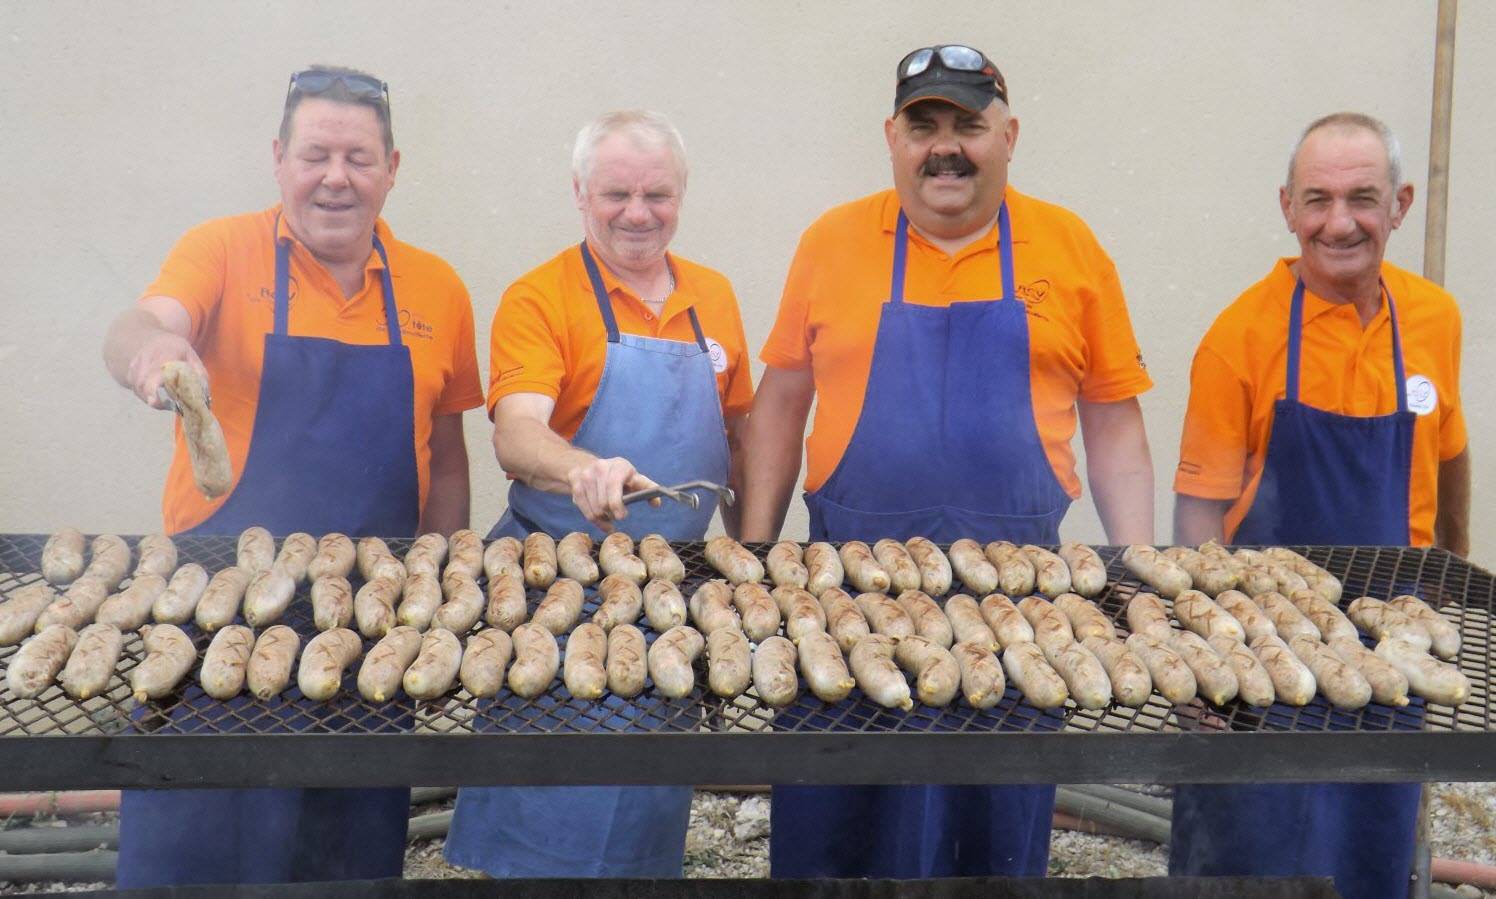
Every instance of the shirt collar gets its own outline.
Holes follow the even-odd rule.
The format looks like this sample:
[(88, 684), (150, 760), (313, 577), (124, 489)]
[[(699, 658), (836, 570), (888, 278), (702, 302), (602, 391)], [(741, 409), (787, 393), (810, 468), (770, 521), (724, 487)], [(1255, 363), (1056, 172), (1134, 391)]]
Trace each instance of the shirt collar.
[[(691, 305), (689, 299), (677, 306), (677, 298), (688, 296), (687, 279), (673, 254), (666, 251), (666, 261), (675, 278), (675, 291), (667, 302), (661, 318), (667, 319), (681, 308)], [(643, 306), (643, 302), (636, 292), (619, 279), (593, 251), (592, 256), (602, 279), (604, 288), (611, 295), (621, 295)], [(580, 269), (579, 276), (588, 294), (592, 294), (592, 286), (583, 263)], [(577, 251), (580, 258), (580, 247)]]
[[(897, 228), (897, 222), (901, 207), (896, 189), (890, 189), (885, 194), (880, 214), (882, 231), (892, 236)], [(961, 255), (984, 250), (995, 250), (998, 245), (998, 227), (995, 221), (986, 234), (963, 249)], [(1004, 198), (1009, 207), (1010, 221), (1010, 240), (1014, 245), (1026, 242), (1025, 238), (1018, 234), (1018, 228), (1011, 225), (1013, 203), (1016, 193), (1010, 183), (1005, 189)], [(909, 230), (910, 239), (928, 246), (931, 245), (911, 226)]]
[[(294, 252), (304, 253), (305, 260), (320, 263), (290, 229), (286, 218), (283, 213), (283, 204), (277, 203), (268, 210), (273, 217), (276, 230), (275, 241), (290, 240)], [(381, 216), (376, 219), (375, 232), (388, 252), (394, 240), (392, 231)], [(369, 255), (365, 267), (365, 271), (377, 271), (384, 268), (384, 264), (379, 255), (371, 245)]]
[[(1274, 293), (1281, 298), (1282, 308), (1286, 316), (1291, 309), (1292, 295), (1298, 280), (1291, 267), (1300, 257), (1281, 257), (1270, 276), (1273, 282)], [(1304, 306), (1303, 319), (1306, 323), (1326, 314), (1347, 311), (1353, 316), (1357, 314), (1351, 304), (1330, 302), (1317, 295), (1306, 285), (1304, 293)], [(1366, 329), (1370, 329), (1389, 319), (1388, 305), (1384, 301)], [(1387, 280), (1389, 273), (1388, 263), (1384, 259), (1381, 265), (1381, 277), (1384, 284)]]

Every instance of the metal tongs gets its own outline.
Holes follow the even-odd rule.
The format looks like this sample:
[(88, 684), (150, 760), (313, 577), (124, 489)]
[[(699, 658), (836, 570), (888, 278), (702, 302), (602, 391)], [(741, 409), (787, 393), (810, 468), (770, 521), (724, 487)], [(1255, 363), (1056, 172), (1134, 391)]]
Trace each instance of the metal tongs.
[[(160, 402), (163, 410), (171, 411), (180, 417), (183, 414), (181, 408), (171, 396), (164, 386), (158, 386), (156, 394), (158, 402)], [(205, 402), (208, 408), (212, 409), (212, 398), (210, 394), (205, 397)]]
[(716, 494), (724, 505), (732, 505), (735, 501), (735, 494), (730, 488), (705, 480), (696, 480), (672, 486), (658, 485), (654, 487), (625, 494), (621, 497), (624, 504), (628, 504), (660, 498), (667, 498), (693, 509), (699, 508), (700, 497), (689, 491), (698, 490), (708, 491)]

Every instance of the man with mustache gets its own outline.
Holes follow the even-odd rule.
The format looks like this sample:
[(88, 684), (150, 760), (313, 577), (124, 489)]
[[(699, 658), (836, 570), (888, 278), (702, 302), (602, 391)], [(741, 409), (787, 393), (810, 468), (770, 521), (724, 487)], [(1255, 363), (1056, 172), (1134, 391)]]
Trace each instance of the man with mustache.
[[(1299, 242), (1301, 257), (1284, 259), (1222, 312), (1196, 349), (1176, 479), (1175, 539), (1177, 543), (1436, 545), (1461, 555), (1468, 551), (1470, 468), (1459, 381), (1462, 321), (1454, 299), (1437, 285), (1384, 261), (1386, 242), (1413, 204), (1413, 186), (1402, 181), (1399, 145), (1385, 124), (1361, 113), (1336, 113), (1310, 124), (1294, 149), (1279, 200), (1285, 220)], [(1179, 785), (1174, 809), (1171, 872), (1198, 875), (1330, 875), (1344, 897), (1383, 897), (1407, 893), (1419, 792), (1418, 784), (1319, 784)], [(1398, 715), (1403, 726), (1416, 727), (1421, 716), (1416, 705)]]
[[(393, 142), (388, 87), (368, 74), (341, 67), (313, 67), (292, 75), (272, 156), (281, 202), (262, 211), (210, 221), (186, 232), (135, 306), (117, 317), (103, 347), (106, 366), (120, 384), (157, 409), (163, 362), (183, 361), (206, 379), (236, 477), (228, 494), (212, 500), (197, 492), (180, 423), (163, 502), (165, 529), (171, 534), (236, 535), (248, 526), (263, 526), (277, 536), (297, 532), (404, 537), (468, 527), (469, 483), (461, 413), (481, 404), (470, 299), (461, 280), (446, 261), (395, 238), (380, 214), (401, 160)], [(123, 888), (199, 883), (279, 882), (398, 877), (403, 867), (410, 790), (387, 789), (134, 790), (123, 794), (117, 884)], [(219, 703), (197, 694), (166, 710), (186, 730), (210, 716), (226, 729)]]
[[(941, 543), (961, 538), (1056, 544), (1060, 522), (1081, 489), (1070, 444), (1079, 418), (1093, 495), (1109, 539), (1116, 544), (1153, 541), (1153, 474), (1138, 396), (1151, 386), (1133, 334), (1116, 269), (1088, 228), (1072, 213), (1019, 192), (1008, 184), (1007, 169), (1019, 132), (1002, 75), (985, 55), (969, 46), (945, 45), (912, 51), (898, 66), (893, 116), (884, 123), (895, 187), (831, 210), (805, 231), (790, 269), (775, 326), (760, 356), (767, 366), (749, 418), (742, 523), (744, 540), (770, 541), (779, 534), (801, 462), (800, 442), (812, 400), (818, 400), (814, 426), (806, 442), (805, 497), (813, 540), (927, 537)], [(778, 877), (923, 877), (1045, 874), (1054, 787), (896, 786), (775, 788), (771, 834), (771, 872)], [(817, 713), (807, 706), (787, 709), (785, 719)], [(1046, 717), (1038, 726), (1058, 727), (1058, 717)]]

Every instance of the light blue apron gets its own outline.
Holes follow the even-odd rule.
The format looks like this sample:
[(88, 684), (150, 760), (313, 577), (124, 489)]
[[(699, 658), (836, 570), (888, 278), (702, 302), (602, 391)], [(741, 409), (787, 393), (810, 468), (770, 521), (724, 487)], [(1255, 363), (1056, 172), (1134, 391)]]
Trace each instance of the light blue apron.
[[(692, 790), (684, 786), (620, 787), (472, 787), (460, 790), (444, 855), (450, 862), (501, 877), (595, 877), (664, 878), (680, 877)], [(688, 310), (697, 340), (686, 342), (621, 334), (598, 268), (584, 241), (580, 250), (609, 339), (604, 370), (590, 407), (572, 443), (602, 458), (619, 456), (630, 460), (641, 473), (665, 485), (703, 478), (726, 484), (729, 460), (720, 400), (707, 344), (694, 309)], [(517, 482), (510, 489), (509, 508), (488, 537), (522, 536), (535, 529), (558, 537), (575, 530), (601, 534), (585, 520), (567, 495), (544, 493)], [(637, 538), (654, 531), (676, 541), (702, 539), (716, 505), (705, 501), (698, 511), (667, 501), (658, 510), (638, 503), (617, 526)], [(626, 702), (610, 695), (603, 702), (618, 709), (618, 719), (637, 718), (633, 707), (653, 701), (647, 696)]]

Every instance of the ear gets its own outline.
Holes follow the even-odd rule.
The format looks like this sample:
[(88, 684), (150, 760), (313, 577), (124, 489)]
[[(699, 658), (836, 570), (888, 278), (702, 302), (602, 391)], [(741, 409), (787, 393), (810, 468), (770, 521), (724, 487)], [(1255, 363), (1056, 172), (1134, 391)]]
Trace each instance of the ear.
[(1391, 224), (1394, 229), (1399, 226), (1410, 209), (1414, 199), (1414, 186), (1410, 183), (1405, 183), (1399, 187), (1395, 195), (1396, 203)]
[(400, 151), (397, 148), (391, 151), (389, 162), (389, 173), (392, 187), (394, 182), (396, 174), (398, 170), (401, 159)]
[(276, 168), (279, 168), (283, 160), (283, 154), (284, 150), (278, 137), (272, 139), (272, 145), (273, 161)]
[(584, 191), (579, 179), (574, 176), (572, 182), (575, 206), (580, 211), (584, 211)]
[(1279, 197), (1282, 214), (1290, 232), (1294, 231), (1291, 197), (1286, 186), (1280, 186)]
[(1004, 127), (1004, 135), (1007, 145), (1009, 162), (1013, 157), (1019, 133), (1019, 119), (1010, 115), (1007, 120)]
[(897, 137), (897, 126), (894, 118), (891, 117), (885, 120), (885, 137), (890, 153), (892, 153)]

